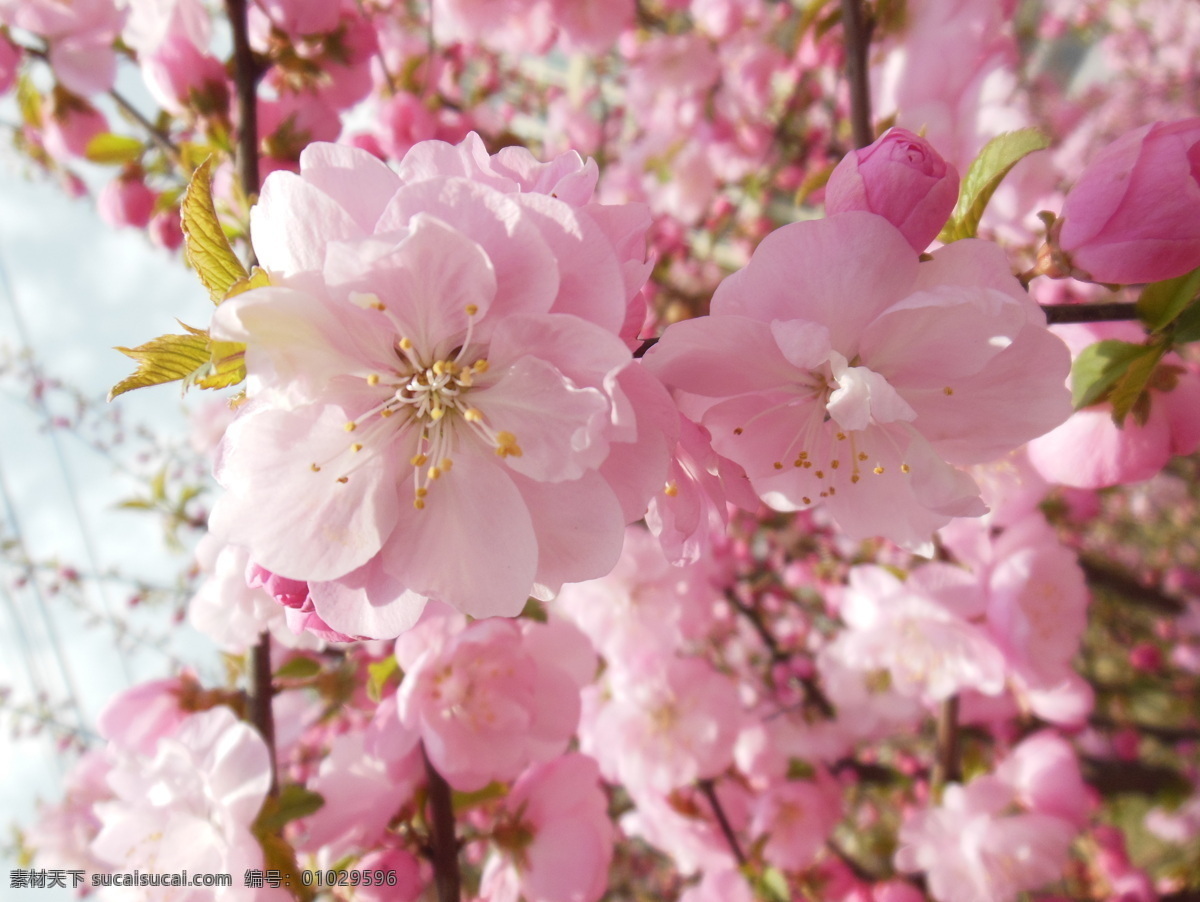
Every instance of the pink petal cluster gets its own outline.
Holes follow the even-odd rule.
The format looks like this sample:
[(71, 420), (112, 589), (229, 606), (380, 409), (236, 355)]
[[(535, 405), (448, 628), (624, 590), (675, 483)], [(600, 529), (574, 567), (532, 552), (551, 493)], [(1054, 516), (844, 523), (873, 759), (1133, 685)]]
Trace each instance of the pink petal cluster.
[(588, 902), (599, 900), (608, 887), (609, 868), (613, 854), (614, 830), (608, 815), (608, 801), (599, 784), (599, 771), (594, 760), (574, 752), (530, 768), (517, 780), (507, 798), (495, 833), (500, 849), (484, 865), (481, 895), (492, 902)]
[(1072, 266), (1082, 276), (1097, 282), (1127, 284), (1158, 281), (1181, 275), (1200, 266), (1200, 117), (1171, 122), (1157, 122), (1131, 131), (1100, 151), (1084, 170), (1067, 195), (1057, 229), (1057, 246), (1067, 255)]
[[(248, 868), (262, 868), (263, 855), (250, 829), (266, 797), (272, 779), (267, 747), (255, 729), (237, 719), (228, 708), (219, 707), (188, 717), (173, 731), (158, 740), (151, 755), (113, 746), (109, 753), (114, 762), (107, 779), (115, 797), (110, 801), (97, 803), (94, 809), (102, 825), (92, 845), (93, 853), (116, 870), (155, 873), (243, 873)], [(234, 882), (233, 887), (146, 887), (142, 898), (198, 902), (210, 900), (254, 900), (263, 892)]]
[(778, 228), (761, 243), (748, 265), (722, 282), (713, 298), (710, 316), (673, 324), (645, 359), (671, 389), (683, 413), (708, 429), (716, 452), (742, 466), (761, 499), (784, 512), (823, 504), (840, 527), (853, 538), (881, 535), (914, 547), (956, 516), (977, 516), (985, 511), (974, 481), (958, 467), (994, 458), (1064, 421), (1071, 407), (1064, 384), (1070, 361), (1065, 346), (1045, 329), (1043, 313), (1023, 293), (999, 247), (979, 241), (960, 241), (934, 252), (932, 260), (918, 262), (907, 239), (880, 215), (851, 212)]
[(848, 153), (832, 172), (826, 187), (825, 206), (828, 215), (857, 210), (872, 212), (885, 218), (899, 230), (918, 253), (926, 248), (945, 224), (957, 200), (959, 184), (958, 172), (941, 157), (930, 143), (923, 138), (903, 128), (891, 128), (870, 146)]
[[(1078, 488), (1095, 489), (1145, 480), (1157, 475), (1173, 456), (1190, 454), (1200, 446), (1200, 373), (1176, 354), (1168, 354), (1161, 363), (1158, 378), (1152, 379), (1148, 389), (1149, 411), (1144, 423), (1131, 414), (1120, 428), (1113, 422), (1111, 405), (1105, 402), (1076, 411), (1066, 422), (1028, 444), (1028, 458), (1036, 470), (1048, 481)], [(1137, 344), (1145, 340), (1144, 330), (1132, 323), (1062, 325), (1054, 328), (1076, 355), (1099, 340), (1116, 339)]]
[(128, 12), (113, 0), (73, 0), (69, 4), (54, 0), (0, 0), (0, 23), (29, 31), (45, 39), (48, 44), (48, 58), (57, 79), (64, 87), (80, 95), (89, 96), (107, 91), (113, 86), (116, 76), (116, 54), (113, 44), (121, 30)]
[(1017, 746), (995, 774), (981, 775), (966, 785), (948, 784), (941, 804), (909, 817), (901, 827), (895, 865), (905, 872), (924, 872), (931, 896), (939, 902), (1009, 902), (1022, 893), (1059, 879), (1067, 863), (1068, 846), (1085, 821), (1087, 807), (1076, 757), (1064, 740), (1052, 734), (1041, 732)]
[(303, 151), (300, 175), (281, 172), (268, 178), (252, 218), (255, 249), (273, 284), (222, 303), (213, 318), (213, 335), (246, 344), (251, 399), (224, 438), (216, 475), (227, 491), (214, 510), (213, 529), (249, 549), (252, 560), (276, 575), (308, 583), (315, 610), (331, 628), (348, 635), (392, 637), (414, 624), (427, 597), (438, 598), (476, 616), (517, 614), (531, 592), (547, 598), (566, 581), (594, 578), (610, 570), (619, 554), (625, 524), (642, 516), (649, 498), (663, 484), (676, 421), (663, 388), (633, 360), (620, 335), (628, 323), (641, 323), (645, 213), (633, 207), (606, 207), (590, 202), (597, 170), (572, 153), (541, 164), (526, 151), (511, 149), (490, 157), (473, 134), (457, 147), (428, 141), (412, 148), (397, 172), (354, 148), (316, 144)]
[(421, 739), (430, 762), (456, 790), (475, 791), (493, 781), (514, 779), (531, 763), (547, 761), (564, 752), (580, 718), (580, 689), (594, 675), (595, 659), (584, 636), (567, 623), (540, 624), (535, 622), (494, 619), (466, 624), (459, 614), (430, 618), (397, 640), (396, 657), (406, 676), (396, 697), (400, 726)]

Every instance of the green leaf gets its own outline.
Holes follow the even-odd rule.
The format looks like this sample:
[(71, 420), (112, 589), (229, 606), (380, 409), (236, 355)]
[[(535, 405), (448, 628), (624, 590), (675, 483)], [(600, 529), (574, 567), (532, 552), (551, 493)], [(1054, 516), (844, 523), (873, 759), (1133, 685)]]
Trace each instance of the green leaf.
[(1200, 290), (1200, 268), (1185, 275), (1147, 285), (1139, 296), (1136, 307), (1139, 318), (1151, 331), (1159, 331), (1174, 322), (1195, 298)]
[(1036, 128), (1026, 128), (999, 135), (988, 142), (971, 164), (961, 184), (958, 200), (948, 222), (938, 237), (946, 243), (965, 238), (974, 237), (987, 205), (996, 189), (1011, 169), (1026, 156), (1050, 145), (1050, 139)]
[(765, 897), (773, 902), (789, 902), (792, 897), (786, 877), (780, 869), (769, 865), (763, 871), (761, 877), (761, 888)]
[(322, 669), (321, 663), (315, 659), (304, 656), (296, 656), (276, 670), (274, 676), (279, 679), (287, 679), (292, 680), (312, 678), (320, 673)]
[(138, 362), (137, 370), (131, 375), (112, 387), (108, 396), (109, 401), (126, 392), (139, 388), (185, 379), (192, 375), (197, 369), (209, 363), (210, 355), (207, 335), (194, 333), (186, 335), (169, 334), (160, 336), (136, 348), (119, 347), (115, 349)]
[(313, 814), (323, 806), (325, 801), (323, 796), (297, 784), (290, 784), (281, 788), (278, 797), (268, 797), (254, 825), (256, 833), (273, 833), (281, 829), (289, 822)]
[(1166, 345), (1157, 343), (1143, 348), (1143, 353), (1131, 360), (1115, 383), (1109, 395), (1113, 420), (1119, 427), (1123, 426), (1125, 418), (1132, 412), (1139, 425), (1144, 425), (1149, 413), (1149, 406), (1147, 393), (1150, 382), (1167, 350)]
[(35, 129), (41, 130), (43, 126), (43, 98), (31, 79), (25, 73), (21, 73), (18, 79), (16, 94), (20, 112), (23, 121)]
[(1104, 400), (1114, 384), (1124, 373), (1132, 361), (1142, 355), (1146, 350), (1144, 345), (1129, 343), (1117, 340), (1103, 340), (1086, 348), (1076, 358), (1072, 366), (1071, 375), (1073, 406), (1078, 410)]
[(113, 133), (103, 133), (95, 136), (88, 143), (85, 150), (86, 159), (96, 164), (122, 165), (135, 161), (141, 156), (144, 146), (142, 142), (132, 137)]
[(212, 158), (210, 157), (195, 170), (181, 203), (181, 222), (185, 240), (186, 257), (207, 289), (214, 304), (220, 304), (235, 283), (248, 277), (246, 270), (230, 246), (216, 213), (211, 190), (211, 176)]
[(378, 703), (381, 699), (388, 681), (399, 674), (399, 667), (398, 662), (394, 656), (390, 656), (382, 660), (368, 665), (368, 680), (367, 687), (368, 697), (374, 702)]
[(226, 300), (248, 290), (255, 288), (267, 287), (271, 284), (268, 275), (265, 270), (255, 266), (249, 275), (239, 279), (231, 285), (223, 296), (222, 300)]
[(1185, 308), (1175, 320), (1171, 334), (1172, 340), (1176, 346), (1200, 340), (1200, 302)]

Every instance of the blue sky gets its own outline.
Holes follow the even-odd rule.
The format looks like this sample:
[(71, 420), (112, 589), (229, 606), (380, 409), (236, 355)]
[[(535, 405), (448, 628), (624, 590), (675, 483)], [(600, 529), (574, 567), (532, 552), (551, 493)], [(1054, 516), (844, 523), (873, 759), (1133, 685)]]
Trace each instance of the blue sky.
[[(110, 229), (97, 218), (91, 199), (71, 200), (44, 178), (25, 178), (22, 163), (9, 148), (0, 148), (0, 342), (9, 352), (18, 349), (24, 332), (43, 371), (98, 399), (131, 369), (132, 362), (112, 349), (114, 345), (133, 346), (164, 332), (179, 331), (175, 318), (204, 327), (211, 309), (205, 292), (177, 257), (152, 246), (140, 232)], [(59, 431), (57, 446), (43, 428), (43, 414), (21, 398), (15, 380), (0, 376), (0, 474), (12, 508), (0, 504), (0, 536), (10, 541), (17, 531), (33, 559), (55, 558), (83, 570), (115, 568), (143, 579), (170, 584), (188, 563), (188, 556), (167, 550), (157, 518), (115, 506), (138, 491), (138, 482), (71, 434)], [(56, 699), (65, 698), (70, 680), (87, 726), (111, 696), (133, 682), (167, 675), (168, 658), (155, 651), (118, 652), (113, 631), (58, 595), (43, 598), (63, 654), (56, 657), (35, 594), (12, 586), (13, 568), (5, 566), (0, 577), (14, 605), (0, 594), (0, 685), (12, 690), (9, 705), (27, 703), (36, 691), (35, 675)], [(10, 713), (0, 708), (0, 743), (5, 749), (0, 788), (0, 845), (8, 845), (10, 822), (28, 823), (37, 798), (55, 799), (68, 762), (48, 737), (12, 738)], [(116, 400), (129, 427), (142, 422), (171, 441), (186, 442), (187, 419), (176, 386), (134, 392)], [(174, 647), (215, 669), (216, 657), (208, 643), (185, 626), (174, 629)], [(128, 592), (111, 585), (83, 593), (83, 601), (92, 611), (124, 611)], [(134, 617), (137, 625), (165, 633), (164, 612), (144, 612)], [(121, 465), (145, 471), (153, 462), (137, 461), (132, 446), (115, 455)], [(57, 894), (40, 890), (37, 898), (51, 901)], [(8, 873), (1, 874), (3, 890), (8, 890)], [(5, 872), (16, 864), (4, 858)]]

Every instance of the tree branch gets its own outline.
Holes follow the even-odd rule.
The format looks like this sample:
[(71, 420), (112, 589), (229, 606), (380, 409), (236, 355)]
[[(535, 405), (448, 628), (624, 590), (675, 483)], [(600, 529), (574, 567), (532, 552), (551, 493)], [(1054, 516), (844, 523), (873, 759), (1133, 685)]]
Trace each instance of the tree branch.
[(850, 90), (850, 115), (855, 148), (866, 147), (874, 141), (874, 132), (871, 121), (871, 107), (867, 57), (872, 26), (864, 18), (861, 0), (841, 0), (841, 14), (846, 50), (846, 73)]
[(174, 143), (167, 134), (156, 127), (119, 92), (114, 88), (108, 92), (108, 96), (113, 100), (124, 113), (140, 125), (148, 134), (151, 139), (181, 172), (185, 179), (189, 173), (183, 172), (183, 159), (178, 147)]
[[(261, 72), (249, 44), (246, 0), (224, 0), (232, 30), (234, 50), (234, 75), (239, 126), (238, 135), (238, 167), (240, 183), (249, 203), (253, 203), (260, 188), (256, 91)], [(250, 265), (255, 263), (252, 245), (248, 240)]]
[(946, 783), (961, 780), (959, 753), (959, 735), (958, 722), (959, 700), (956, 694), (945, 700), (939, 709), (936, 734), (937, 757), (933, 772), (931, 789), (933, 798), (939, 800)]
[(440, 773), (432, 766), (422, 742), (421, 749), (427, 775), (431, 830), (431, 858), (434, 869), (436, 890), (439, 902), (459, 902), (461, 895), (461, 883), (458, 859), (458, 848), (450, 787)]
[(1108, 303), (1095, 303), (1048, 305), (1041, 305), (1049, 324), (1137, 320), (1136, 304), (1131, 302), (1112, 302)]
[(251, 718), (267, 746), (271, 771), (270, 796), (278, 795), (278, 784), (273, 711), (273, 688), (269, 633), (264, 631), (260, 634), (258, 643), (251, 649), (251, 673), (252, 685), (249, 697), (249, 703)]
[(744, 866), (747, 862), (745, 855), (732, 828), (716, 794), (714, 784), (711, 779), (697, 781), (699, 787), (708, 800), (724, 837), (730, 848), (739, 867)]

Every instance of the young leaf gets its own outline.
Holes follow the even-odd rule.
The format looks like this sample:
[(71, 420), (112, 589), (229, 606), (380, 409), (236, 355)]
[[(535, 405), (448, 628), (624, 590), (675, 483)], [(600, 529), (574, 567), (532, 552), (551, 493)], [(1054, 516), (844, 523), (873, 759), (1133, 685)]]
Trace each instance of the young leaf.
[(212, 161), (211, 157), (195, 170), (181, 203), (181, 217), (187, 258), (208, 291), (215, 305), (223, 300), (234, 284), (248, 276), (245, 268), (230, 246), (216, 213), (211, 190), (211, 173)]
[(289, 784), (281, 788), (278, 797), (268, 798), (259, 814), (253, 829), (258, 834), (276, 832), (291, 821), (313, 814), (325, 804), (325, 797), (298, 784)]
[(208, 336), (202, 332), (183, 335), (169, 334), (160, 336), (136, 348), (119, 347), (115, 349), (138, 362), (137, 370), (131, 375), (112, 387), (108, 396), (109, 401), (130, 390), (188, 378), (199, 368), (209, 363), (210, 356)]
[(1125, 418), (1132, 412), (1139, 425), (1144, 425), (1149, 412), (1148, 386), (1159, 364), (1167, 349), (1162, 343), (1143, 348), (1143, 352), (1128, 363), (1120, 377), (1115, 382), (1109, 395), (1109, 400), (1112, 405), (1112, 418), (1119, 428), (1123, 426)]
[(274, 676), (279, 679), (286, 679), (293, 680), (308, 679), (315, 676), (321, 672), (321, 664), (312, 658), (304, 656), (296, 656), (276, 670)]
[(1074, 408), (1078, 410), (1103, 400), (1113, 385), (1124, 373), (1131, 363), (1146, 351), (1145, 346), (1116, 340), (1104, 340), (1086, 348), (1074, 361), (1071, 372), (1072, 396)]
[(140, 157), (144, 149), (142, 142), (129, 136), (111, 133), (103, 133), (95, 136), (89, 141), (85, 149), (85, 157), (90, 161), (98, 164), (121, 165), (135, 161)]
[(1200, 268), (1189, 273), (1172, 279), (1149, 284), (1143, 290), (1137, 301), (1136, 307), (1139, 318), (1148, 329), (1157, 332), (1169, 325), (1178, 318), (1200, 291)]
[(974, 236), (987, 205), (996, 189), (1007, 174), (1018, 162), (1031, 153), (1047, 148), (1051, 142), (1048, 137), (1035, 128), (1027, 128), (999, 135), (987, 143), (972, 163), (962, 181), (958, 199), (949, 221), (938, 236), (945, 243)]

